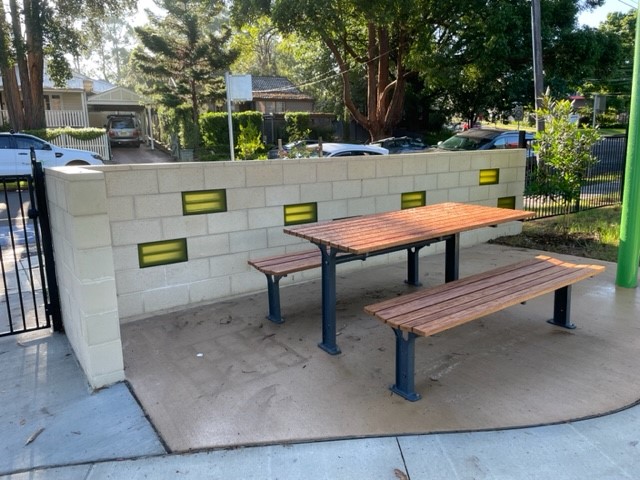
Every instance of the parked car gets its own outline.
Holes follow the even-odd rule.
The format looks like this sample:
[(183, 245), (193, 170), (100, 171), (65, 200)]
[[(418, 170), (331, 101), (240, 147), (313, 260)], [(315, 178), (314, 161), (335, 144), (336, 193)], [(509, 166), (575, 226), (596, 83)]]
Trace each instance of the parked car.
[[(382, 147), (370, 145), (340, 143), (322, 143), (322, 156), (327, 157), (365, 156), (378, 155), (389, 155), (389, 150)], [(319, 150), (318, 145), (310, 145), (306, 147), (310, 152), (310, 157), (319, 157)]]
[[(454, 135), (445, 141), (439, 142), (436, 148), (439, 150), (456, 151), (461, 150), (482, 150), (519, 148), (519, 132), (516, 130), (504, 130), (488, 128), (474, 128)], [(525, 140), (527, 147), (527, 168), (529, 168), (531, 163), (535, 161), (535, 155), (531, 147), (534, 136), (531, 132), (525, 132)]]
[(400, 137), (391, 137), (371, 142), (370, 145), (382, 147), (388, 149), (390, 154), (403, 153), (413, 153), (426, 150), (425, 149), (429, 147), (423, 143), (421, 139), (407, 136)]
[(32, 135), (21, 133), (1, 132), (0, 137), (0, 175), (27, 175), (32, 173), (30, 147), (34, 148), (36, 159), (45, 167), (51, 167), (75, 165), (104, 165), (103, 159), (97, 152), (59, 147)]
[(141, 143), (141, 134), (138, 122), (134, 115), (130, 114), (125, 115), (109, 115), (108, 117), (107, 130), (111, 146), (121, 145), (132, 146), (138, 148)]
[(299, 148), (303, 148), (307, 145), (314, 145), (318, 143), (318, 140), (307, 139), (303, 140), (299, 140), (292, 142), (286, 144), (282, 146), (283, 154), (281, 155), (279, 150), (277, 147), (270, 149), (267, 153), (267, 157), (270, 159), (275, 159), (283, 157), (287, 157), (289, 152), (293, 149)]

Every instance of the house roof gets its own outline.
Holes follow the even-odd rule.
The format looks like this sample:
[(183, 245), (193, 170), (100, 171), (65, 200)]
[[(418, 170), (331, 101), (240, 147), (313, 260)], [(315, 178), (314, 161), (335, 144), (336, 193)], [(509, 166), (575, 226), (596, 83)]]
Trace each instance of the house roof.
[(252, 76), (252, 91), (254, 100), (313, 100), (312, 97), (303, 93), (292, 83), (286, 77), (270, 76)]
[(93, 95), (87, 99), (88, 105), (113, 106), (139, 106), (145, 103), (149, 103), (151, 102), (133, 91), (123, 87), (112, 87), (112, 88), (101, 93)]
[[(85, 82), (92, 82), (89, 84), (92, 92), (99, 93), (114, 88), (114, 85), (106, 81), (93, 79), (87, 76), (74, 71), (72, 71), (72, 77), (68, 79), (64, 87), (56, 87), (53, 81), (47, 73), (45, 64), (45, 70), (43, 76), (43, 90), (85, 90)], [(15, 69), (18, 83), (20, 83), (20, 77), (17, 65)], [(0, 88), (3, 84), (1, 74), (0, 76)]]

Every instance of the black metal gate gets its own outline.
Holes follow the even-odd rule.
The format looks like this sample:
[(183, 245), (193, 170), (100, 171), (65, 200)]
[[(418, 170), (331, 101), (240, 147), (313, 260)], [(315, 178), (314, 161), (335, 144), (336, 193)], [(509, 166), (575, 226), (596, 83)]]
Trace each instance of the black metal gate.
[(0, 336), (10, 335), (53, 327), (57, 331), (62, 331), (62, 326), (57, 285), (55, 279), (55, 269), (45, 192), (44, 175), (40, 164), (34, 162), (33, 175), (11, 176), (0, 176), (0, 279), (2, 286), (0, 304)]

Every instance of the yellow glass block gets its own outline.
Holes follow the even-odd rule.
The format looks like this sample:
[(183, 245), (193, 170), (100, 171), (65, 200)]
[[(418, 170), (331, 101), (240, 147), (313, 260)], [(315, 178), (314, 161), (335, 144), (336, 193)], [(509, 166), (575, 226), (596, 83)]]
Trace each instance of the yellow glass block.
[(479, 185), (491, 185), (499, 183), (499, 169), (498, 168), (494, 169), (486, 169), (480, 170), (479, 175)]
[(515, 196), (511, 196), (509, 197), (504, 197), (498, 198), (497, 203), (497, 207), (500, 208), (511, 209), (515, 209), (516, 207), (516, 200)]
[(286, 226), (299, 224), (317, 222), (317, 202), (310, 202), (312, 203), (284, 205), (284, 223)]
[(139, 264), (140, 268), (144, 268), (154, 266), (163, 265), (188, 261), (186, 238), (170, 240), (138, 244), (138, 250)]
[(402, 193), (401, 200), (401, 209), (405, 209), (418, 207), (426, 205), (426, 191), (417, 191), (415, 192), (410, 192)]
[(183, 192), (182, 195), (183, 215), (189, 215), (215, 213), (227, 211), (226, 190), (222, 189), (217, 190), (210, 190)]

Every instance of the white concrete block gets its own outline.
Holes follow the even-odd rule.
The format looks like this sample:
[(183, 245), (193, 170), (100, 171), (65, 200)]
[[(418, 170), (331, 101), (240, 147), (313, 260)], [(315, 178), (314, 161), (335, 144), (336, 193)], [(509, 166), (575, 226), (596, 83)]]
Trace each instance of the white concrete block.
[(75, 248), (82, 249), (110, 246), (111, 242), (110, 233), (110, 227), (108, 217), (106, 213), (87, 216), (75, 217), (71, 226), (72, 232), (71, 240)]
[(104, 172), (106, 181), (107, 197), (118, 196), (129, 196), (151, 194), (159, 193), (157, 170), (136, 170), (131, 168), (126, 170), (113, 171), (109, 170)]
[(253, 271), (246, 272), (241, 274), (236, 274), (231, 277), (231, 291), (233, 295), (260, 291), (265, 290), (267, 286), (265, 276), (252, 269)]
[(204, 174), (204, 168), (203, 164), (188, 164), (182, 163), (173, 168), (166, 168), (158, 171), (158, 184), (160, 193), (176, 193), (201, 190), (205, 189)]
[(452, 172), (450, 173), (442, 173), (438, 175), (437, 185), (438, 189), (445, 189), (454, 188), (459, 186), (459, 172)]
[(343, 181), (348, 179), (348, 172), (347, 163), (343, 160), (334, 159), (329, 161), (326, 160), (318, 161), (317, 166), (317, 178), (318, 182), (328, 182)]
[(358, 197), (362, 196), (362, 182), (359, 180), (350, 180), (346, 181), (337, 181), (333, 183), (333, 199), (344, 199)]
[(448, 197), (449, 191), (445, 189), (446, 190), (434, 190), (426, 192), (426, 205), (430, 205), (449, 201)]
[(454, 161), (449, 162), (449, 170), (452, 172), (461, 172), (470, 170), (475, 167), (472, 163), (472, 160), (470, 156), (457, 156)]
[(333, 186), (332, 182), (321, 182), (323, 183), (303, 184), (300, 186), (300, 199), (301, 203), (312, 202), (320, 202), (330, 200), (333, 198)]
[(125, 323), (141, 316), (144, 314), (143, 296), (137, 292), (132, 294), (123, 294), (119, 293), (118, 298), (118, 314), (121, 323)]
[[(317, 168), (315, 162), (305, 162), (303, 163), (297, 163), (289, 165), (285, 165), (283, 170), (284, 178), (284, 184), (289, 184), (293, 185), (313, 183), (317, 182)], [(305, 188), (302, 185), (301, 188)]]
[(508, 196), (508, 188), (506, 184), (501, 183), (496, 185), (489, 185), (490, 191), (489, 195), (491, 199), (492, 198), (496, 199), (502, 197)]
[(107, 200), (107, 212), (110, 222), (117, 221), (131, 220), (135, 219), (134, 202), (134, 196), (124, 196), (118, 197), (110, 196)]
[(414, 191), (431, 190), (437, 188), (437, 184), (438, 178), (437, 174), (430, 174), (426, 175), (418, 175), (414, 177)]
[(489, 199), (490, 191), (488, 186), (478, 186), (474, 187), (469, 187), (469, 201), (474, 202), (481, 201)]
[(205, 165), (204, 170), (205, 189), (213, 189), (226, 188), (226, 189), (246, 187), (246, 175), (244, 166), (244, 162), (219, 162), (209, 163)]
[(348, 179), (354, 180), (358, 179), (375, 178), (376, 174), (376, 163), (375, 159), (371, 159), (368, 157), (360, 157), (348, 162), (347, 171)]
[(217, 235), (210, 235), (190, 238), (187, 240), (187, 244), (189, 259), (206, 258), (218, 255), (222, 255), (230, 253), (230, 234), (219, 234)]
[(403, 161), (403, 166), (402, 175), (423, 175), (427, 173), (427, 162), (425, 158), (421, 155), (406, 155), (402, 157)]
[(174, 286), (152, 290), (147, 290), (142, 293), (144, 308), (145, 313), (156, 312), (160, 312), (164, 310), (172, 309), (181, 306), (189, 305), (189, 285), (181, 285), (179, 286)]
[(76, 296), (75, 300), (79, 302), (78, 306), (83, 313), (87, 316), (99, 314), (117, 309), (117, 293), (114, 279), (107, 279), (87, 283), (82, 283), (80, 290), (75, 292)]
[(236, 254), (222, 255), (216, 256), (209, 259), (209, 269), (211, 277), (215, 277), (226, 276), (247, 271), (250, 267), (247, 263), (249, 259), (249, 252), (241, 252)]
[(125, 245), (127, 246), (112, 247), (114, 270), (117, 272), (129, 269), (138, 268), (139, 262), (137, 245)]
[(129, 245), (164, 240), (162, 237), (162, 225), (160, 219), (151, 219), (147, 220), (143, 220), (116, 222), (111, 222), (111, 233), (112, 241), (114, 246)]
[(282, 185), (270, 187), (265, 187), (266, 206), (278, 206), (301, 203), (301, 186), (296, 184), (297, 185)]
[(203, 280), (210, 276), (209, 263), (209, 259), (205, 258), (201, 258), (197, 259), (192, 259), (187, 262), (181, 262), (164, 266), (166, 277), (166, 285), (169, 286), (181, 285)]
[(179, 238), (199, 236), (205, 235), (209, 233), (208, 222), (208, 217), (213, 215), (189, 215), (187, 216), (178, 216), (163, 218), (161, 220), (163, 238)]
[(331, 220), (348, 216), (348, 209), (347, 200), (336, 200), (328, 202), (323, 202), (318, 205), (318, 221), (327, 220)]
[(267, 208), (252, 209), (248, 210), (248, 226), (250, 230), (259, 229), (277, 226), (282, 226), (284, 223), (284, 207), (281, 205)]
[(401, 198), (399, 195), (395, 194), (394, 195), (378, 196), (375, 199), (375, 209), (376, 213), (391, 211), (396, 210), (400, 208)]
[(455, 154), (431, 154), (428, 160), (427, 167), (427, 174), (435, 174), (442, 173), (450, 171), (450, 163), (454, 160)]
[(117, 310), (113, 310), (113, 311), (87, 316), (84, 319), (86, 326), (87, 341), (89, 345), (98, 345), (120, 340), (120, 336), (119, 319)]
[(282, 185), (284, 180), (283, 165), (277, 162), (251, 162), (251, 165), (247, 165), (246, 172), (246, 183), (248, 187), (275, 185)]
[(460, 202), (464, 203), (469, 202), (469, 187), (462, 187), (460, 188), (451, 188), (449, 191), (449, 201), (456, 202)]
[(248, 229), (248, 210), (234, 210), (232, 211), (222, 212), (199, 217), (207, 221), (208, 229), (208, 233), (213, 234), (226, 233), (236, 231), (244, 230)]
[(401, 176), (403, 167), (402, 159), (398, 156), (388, 157), (385, 156), (381, 157), (376, 157), (376, 175), (378, 178), (389, 177)]
[(368, 214), (375, 213), (375, 204), (368, 198), (356, 198), (348, 200), (348, 215), (350, 216), (363, 215)]
[(231, 295), (231, 276), (225, 276), (223, 277), (218, 277), (192, 283), (189, 286), (189, 297), (190, 303), (195, 303), (207, 301), (213, 301), (222, 298), (227, 297)]
[(113, 279), (115, 274), (114, 267), (113, 253), (110, 246), (93, 249), (75, 249), (70, 251), (69, 255), (73, 254), (73, 259), (74, 273), (80, 281), (90, 281), (109, 278)]
[(287, 246), (294, 245), (301, 241), (301, 240), (293, 236), (285, 234), (283, 231), (284, 226), (280, 225), (275, 227), (267, 228), (267, 241), (268, 247), (282, 247)]
[(67, 183), (66, 194), (66, 202), (69, 213), (76, 216), (102, 214), (107, 212), (106, 187), (104, 179), (89, 181), (71, 181)]
[(230, 247), (229, 252), (234, 253), (256, 249), (265, 248), (267, 247), (267, 237), (266, 232), (263, 228), (259, 230), (251, 230), (239, 232), (233, 232), (229, 234)]
[(254, 188), (236, 188), (227, 190), (227, 206), (229, 211), (246, 209), (251, 208), (257, 208), (266, 206), (266, 196), (264, 187), (256, 187)]
[(389, 182), (388, 178), (376, 178), (372, 179), (367, 179), (363, 180), (362, 185), (362, 197), (374, 197), (380, 195), (388, 195), (389, 191)]
[(414, 184), (412, 176), (404, 176), (402, 177), (393, 177), (389, 179), (389, 193), (394, 194), (399, 194), (414, 191)]
[(118, 294), (126, 294), (142, 292), (148, 289), (154, 289), (166, 287), (166, 274), (164, 266), (157, 266), (145, 268), (139, 268), (132, 268), (125, 270), (116, 272), (115, 277), (116, 287)]
[(108, 343), (90, 346), (89, 349), (90, 364), (91, 372), (85, 372), (90, 379), (95, 377), (122, 372), (124, 368), (122, 349), (122, 345), (120, 339)]

